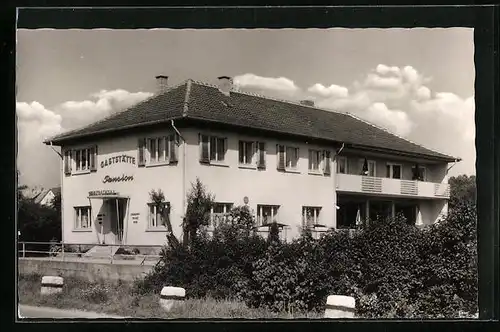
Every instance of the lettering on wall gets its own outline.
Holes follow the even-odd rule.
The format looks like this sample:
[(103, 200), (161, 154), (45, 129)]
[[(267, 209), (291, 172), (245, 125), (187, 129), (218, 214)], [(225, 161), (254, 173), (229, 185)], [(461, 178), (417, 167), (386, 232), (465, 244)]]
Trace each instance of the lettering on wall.
[(101, 168), (104, 168), (110, 165), (118, 163), (127, 163), (135, 165), (136, 163), (136, 158), (134, 157), (123, 154), (124, 155), (120, 155), (107, 158), (103, 160), (100, 164)]
[(140, 213), (131, 213), (131, 215), (133, 223), (137, 223), (139, 218)]
[(93, 196), (110, 195), (117, 195), (118, 193), (116, 191), (112, 190), (96, 190), (94, 191), (89, 191), (89, 196)]
[(117, 176), (113, 177), (106, 175), (103, 180), (102, 182), (104, 183), (108, 183), (123, 182), (133, 181), (134, 177), (132, 175), (128, 175), (122, 174), (121, 176)]

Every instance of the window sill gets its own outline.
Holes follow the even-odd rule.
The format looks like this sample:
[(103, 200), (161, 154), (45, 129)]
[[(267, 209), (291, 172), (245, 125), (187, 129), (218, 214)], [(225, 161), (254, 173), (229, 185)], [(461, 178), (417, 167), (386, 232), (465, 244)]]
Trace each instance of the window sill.
[(211, 162), (206, 165), (212, 166), (223, 167), (229, 167), (229, 165), (223, 162), (217, 162), (211, 161)]
[(159, 227), (155, 228), (148, 228), (147, 227), (146, 232), (166, 232), (168, 231), (167, 228), (163, 227)]
[(287, 173), (292, 173), (298, 174), (302, 173), (297, 169), (294, 169), (289, 168), (285, 169), (286, 174)]
[(90, 228), (76, 228), (78, 229), (74, 229), (71, 231), (76, 232), (92, 232), (92, 229)]
[(71, 175), (78, 175), (89, 174), (92, 172), (89, 170), (86, 170), (82, 171), (76, 171), (71, 173)]
[(172, 163), (168, 162), (159, 162), (155, 163), (150, 163), (145, 165), (145, 167), (156, 167), (169, 165)]
[(308, 172), (309, 175), (322, 176), (325, 174), (323, 173), (321, 173), (323, 172), (310, 170)]
[(238, 167), (242, 169), (251, 169), (256, 170), (257, 168), (257, 166), (249, 164), (239, 164)]

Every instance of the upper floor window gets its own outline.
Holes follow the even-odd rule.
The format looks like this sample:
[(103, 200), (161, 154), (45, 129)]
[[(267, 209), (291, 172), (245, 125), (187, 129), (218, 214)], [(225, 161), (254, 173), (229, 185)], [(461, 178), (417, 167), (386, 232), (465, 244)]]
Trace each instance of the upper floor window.
[(257, 205), (257, 225), (260, 226), (266, 225), (270, 224), (275, 221), (277, 222), (278, 221), (278, 217), (279, 205)]
[(299, 148), (295, 147), (287, 146), (277, 144), (277, 169), (281, 171), (288, 170), (296, 170), (298, 166), (299, 154)]
[(169, 216), (170, 212), (170, 202), (166, 202), (161, 206), (158, 204), (152, 203), (148, 203), (148, 228), (151, 229), (160, 228), (164, 228), (166, 220), (164, 219)]
[(225, 203), (217, 202), (212, 206), (210, 214), (211, 226), (215, 226), (224, 221), (227, 221), (227, 218), (233, 206), (233, 203)]
[(227, 138), (201, 134), (199, 135), (200, 157), (200, 162), (205, 163), (223, 163), (225, 160), (225, 156), (227, 149)]
[(309, 164), (308, 168), (310, 173), (322, 173), (329, 176), (331, 167), (330, 166), (331, 162), (330, 157), (330, 151), (314, 150), (309, 150)]
[(359, 162), (360, 174), (364, 176), (368, 176), (373, 177), (375, 176), (376, 162), (372, 160), (360, 159)]
[(178, 135), (170, 134), (172, 135), (164, 136), (145, 138), (140, 138), (138, 143), (139, 149), (139, 158), (138, 166), (143, 166), (165, 164), (177, 162), (177, 157)]
[(304, 227), (308, 227), (309, 228), (314, 226), (315, 225), (319, 224), (319, 218), (321, 210), (321, 207), (317, 207), (303, 206), (302, 211), (302, 223)]
[(90, 206), (76, 206), (78, 207), (74, 207), (75, 217), (75, 229), (90, 229), (91, 227), (91, 210)]
[[(422, 181), (426, 181), (426, 169), (424, 166), (412, 166), (412, 180)], [(418, 169), (416, 168), (418, 167)]]
[(253, 162), (255, 154), (255, 142), (249, 141), (239, 141), (239, 163), (243, 165), (249, 165), (253, 164)]
[(400, 179), (402, 178), (402, 165), (398, 164), (394, 164), (388, 163), (386, 166), (386, 176), (387, 178)]
[(68, 175), (81, 173), (85, 173), (97, 170), (97, 161), (97, 146), (88, 147), (77, 149), (69, 149), (64, 152), (64, 169), (65, 175)]
[(345, 157), (338, 157), (337, 160), (337, 173), (342, 174), (347, 174), (348, 172), (347, 162), (347, 158)]

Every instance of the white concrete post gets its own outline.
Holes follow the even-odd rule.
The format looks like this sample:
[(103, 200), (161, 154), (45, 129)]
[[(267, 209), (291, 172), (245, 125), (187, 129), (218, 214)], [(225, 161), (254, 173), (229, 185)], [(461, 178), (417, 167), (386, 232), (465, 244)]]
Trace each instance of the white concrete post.
[(160, 296), (160, 304), (167, 312), (171, 310), (174, 306), (183, 302), (185, 298), (185, 289), (183, 288), (177, 287), (167, 286), (162, 289)]
[(41, 293), (42, 295), (46, 295), (60, 293), (62, 292), (63, 284), (63, 279), (62, 277), (54, 276), (44, 276), (42, 277), (41, 288)]
[(325, 311), (324, 318), (354, 318), (355, 308), (355, 299), (349, 296), (333, 295), (328, 296)]

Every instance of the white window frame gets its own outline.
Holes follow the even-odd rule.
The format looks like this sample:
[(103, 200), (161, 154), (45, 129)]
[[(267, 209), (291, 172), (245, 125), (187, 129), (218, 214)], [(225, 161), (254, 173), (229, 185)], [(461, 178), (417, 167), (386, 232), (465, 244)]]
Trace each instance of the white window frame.
[[(77, 230), (86, 230), (91, 231), (92, 227), (92, 222), (91, 207), (89, 206), (75, 206), (74, 209), (74, 229)], [(82, 220), (83, 222), (82, 217), (83, 213), (81, 213), (85, 210), (87, 210), (87, 214), (88, 218), (86, 227), (83, 225)]]
[[(313, 228), (311, 227), (319, 224), (319, 223), (322, 207), (318, 206), (303, 206), (302, 209), (302, 224), (303, 226), (309, 228)], [(311, 215), (313, 219), (313, 223), (311, 224), (308, 223), (308, 217), (309, 213)]]
[[(247, 167), (251, 166), (255, 166), (256, 158), (256, 150), (257, 152), (256, 144), (259, 144), (255, 141), (245, 140), (242, 139), (238, 141), (238, 164), (241, 166)], [(247, 146), (250, 142), (251, 146), (252, 152), (251, 160), (250, 161), (246, 160), (247, 158), (247, 153), (246, 155), (247, 150)], [(243, 143), (243, 151), (240, 151), (240, 144)], [(240, 161), (241, 157), (240, 153), (243, 153), (243, 162)]]
[[(308, 152), (308, 171), (310, 173), (322, 174), (323, 166), (325, 157), (324, 154), (324, 150), (316, 149), (309, 149)], [(313, 154), (317, 154), (318, 158), (317, 169), (311, 168), (309, 168), (311, 164), (311, 158)]]
[[(91, 171), (91, 148), (89, 147), (84, 147), (86, 148), (72, 149), (71, 153), (72, 167), (72, 174), (77, 174), (90, 173)], [(83, 160), (82, 156), (84, 152), (85, 154), (86, 152), (87, 158), (85, 165), (83, 164)], [(80, 157), (80, 161), (78, 163), (77, 160), (77, 155), (81, 156)], [(80, 169), (76, 169), (78, 165)]]
[[(419, 164), (419, 169), (423, 169), (423, 182), (426, 182), (427, 180), (427, 167), (425, 166), (420, 166)], [(415, 166), (412, 166), (411, 171), (412, 171), (412, 175), (414, 174)]]
[[(214, 221), (219, 218), (226, 220), (234, 205), (234, 203), (224, 202), (217, 202), (215, 203), (214, 203), (210, 210), (210, 216), (211, 228), (215, 227), (214, 226)], [(223, 208), (223, 212), (221, 213), (214, 212), (216, 206), (222, 206)]]
[[(390, 171), (389, 172), (389, 177), (387, 178), (401, 180), (403, 179), (403, 165), (398, 163), (394, 163), (388, 162), (386, 167), (388, 166)], [(398, 178), (394, 178), (394, 166), (399, 166), (400, 168), (400, 177)], [(387, 176), (387, 167), (386, 169), (386, 178)]]
[[(348, 174), (348, 161), (347, 157), (343, 156), (338, 156), (337, 159), (337, 173), (340, 174)], [(340, 172), (340, 165), (344, 165), (344, 167), (345, 171), (343, 172), (344, 173)]]
[[(145, 156), (146, 166), (158, 165), (169, 164), (170, 162), (170, 144), (169, 135), (153, 137), (146, 138)], [(150, 149), (151, 145), (151, 141), (155, 141), (156, 152), (163, 155), (161, 161), (158, 157), (154, 160), (151, 159), (152, 154)], [(164, 143), (162, 153), (159, 148), (161, 140)]]
[[(148, 218), (147, 229), (150, 230), (166, 230), (166, 225), (162, 225), (161, 222), (159, 222), (157, 218), (156, 219), (157, 213), (158, 205), (152, 202), (147, 204), (148, 210)], [(165, 202), (166, 205), (170, 203), (166, 202)]]
[(258, 204), (257, 207), (257, 214), (256, 218), (257, 226), (264, 226), (263, 222), (265, 209), (270, 209), (270, 214), (271, 220), (268, 224), (272, 223), (274, 221), (278, 222), (279, 220), (279, 213), (280, 205), (279, 205)]
[[(298, 147), (286, 145), (284, 145), (284, 154), (285, 170), (290, 171), (297, 171), (299, 168), (300, 155), (300, 151)], [(287, 159), (289, 149), (294, 149), (296, 152), (296, 165), (294, 166), (288, 166), (288, 157)]]
[[(367, 160), (369, 173), (367, 176), (371, 177), (375, 177), (377, 176), (376, 169), (376, 161), (374, 160)], [(360, 169), (360, 173), (362, 170), (362, 169), (364, 162), (364, 160), (366, 159), (363, 158), (359, 159)], [(370, 164), (374, 165), (373, 166), (372, 168), (373, 170), (373, 175), (370, 175)]]

